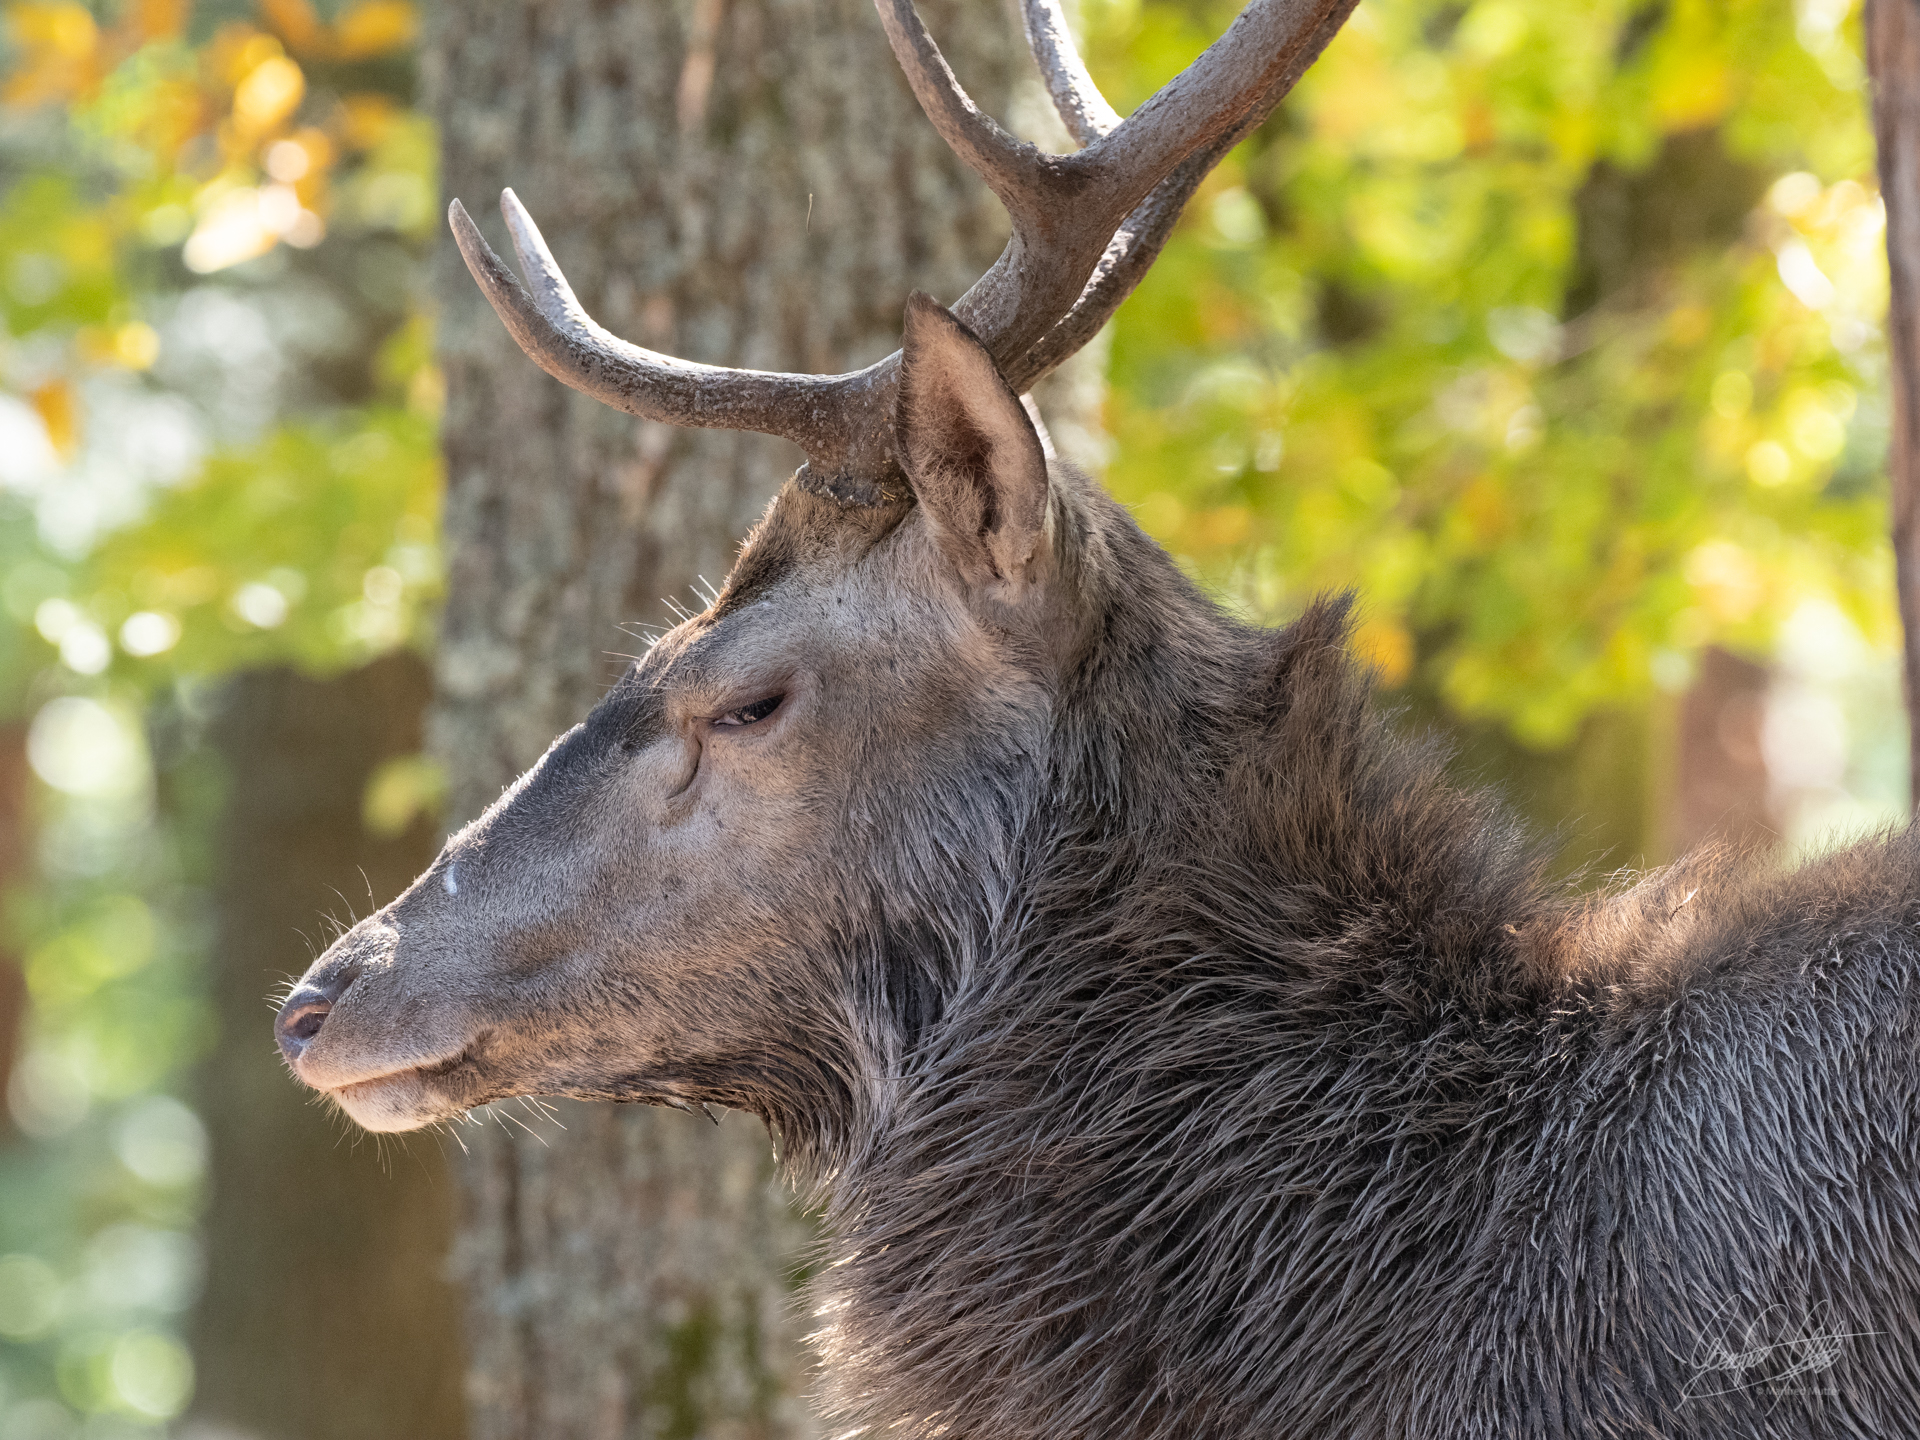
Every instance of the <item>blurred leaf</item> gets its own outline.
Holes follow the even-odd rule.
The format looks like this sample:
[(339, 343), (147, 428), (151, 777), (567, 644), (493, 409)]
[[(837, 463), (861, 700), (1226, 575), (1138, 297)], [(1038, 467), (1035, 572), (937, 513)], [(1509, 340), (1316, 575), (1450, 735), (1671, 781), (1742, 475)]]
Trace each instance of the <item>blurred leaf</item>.
[[(1686, 1), (1655, 11), (1615, 2), (1552, 15), (1514, 1), (1368, 0), (1274, 119), (1210, 180), (1115, 328), (1108, 422), (1115, 444), (1109, 484), (1190, 567), (1256, 612), (1281, 617), (1324, 588), (1358, 587), (1367, 610), (1359, 643), (1389, 679), (1436, 695), (1463, 720), (1494, 719), (1529, 745), (1563, 745), (1594, 709), (1644, 697), (1662, 660), (1715, 643), (1762, 651), (1804, 602), (1830, 601), (1881, 644), (1895, 633), (1880, 454), (1887, 423), (1880, 330), (1885, 271), (1852, 22), (1807, 40), (1807, 22), (1784, 3)], [(1090, 63), (1114, 97), (1135, 104), (1228, 19), (1228, 6), (1143, 3), (1090, 8)]]
[(422, 642), (440, 588), (437, 549), (438, 459), (433, 419), (407, 410), (377, 410), (276, 432), (258, 446), (213, 456), (197, 480), (165, 494), (142, 523), (108, 538), (85, 571), (96, 597), (89, 611), (110, 632), (122, 633), (136, 613), (162, 617), (179, 641), (130, 663), (150, 673), (210, 674), (286, 659), (315, 670), (344, 669), (400, 644)]

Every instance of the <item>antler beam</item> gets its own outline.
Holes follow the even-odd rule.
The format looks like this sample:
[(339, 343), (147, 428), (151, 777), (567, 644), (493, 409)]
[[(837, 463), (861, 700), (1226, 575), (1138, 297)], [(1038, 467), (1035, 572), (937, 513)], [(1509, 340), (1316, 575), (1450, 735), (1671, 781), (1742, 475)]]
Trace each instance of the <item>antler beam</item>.
[[(593, 321), (578, 301), (531, 218), (510, 188), (502, 193), (501, 208), (528, 286), (499, 258), (457, 198), (450, 204), (449, 223), (469, 270), (520, 348), (549, 374), (588, 395), (631, 414), (679, 426), (749, 430), (790, 439), (812, 458), (836, 457), (850, 473), (870, 474), (890, 464), (891, 370), (888, 360), (851, 375), (818, 376), (710, 366), (661, 354), (619, 339)], [(862, 438), (875, 433), (874, 418), (880, 419), (880, 453), (868, 454)]]
[[(917, 99), (942, 138), (984, 181), (1008, 210), (1014, 232), (1001, 256), (953, 307), (987, 347), (1016, 390), (1024, 391), (1086, 343), (1132, 290), (1160, 251), (1187, 200), (1218, 160), (1265, 119), (1342, 24), (1356, 0), (1254, 0), (1211, 47), (1123, 122), (1102, 97), (1076, 51), (1057, 0), (1022, 0), (1028, 41), (1063, 122), (1084, 148), (1067, 156), (1048, 155), (1010, 135), (971, 102), (908, 0), (876, 0), (884, 30)], [(501, 204), (526, 283), (499, 259), (456, 199), (449, 220), (468, 268), (520, 347), (554, 378), (630, 413), (677, 425), (742, 429), (786, 437), (807, 453), (802, 482), (842, 498), (870, 502), (897, 471), (891, 424), (899, 352), (857, 373), (817, 376), (730, 369), (687, 362), (633, 345), (603, 330), (581, 307), (527, 212), (509, 189)]]

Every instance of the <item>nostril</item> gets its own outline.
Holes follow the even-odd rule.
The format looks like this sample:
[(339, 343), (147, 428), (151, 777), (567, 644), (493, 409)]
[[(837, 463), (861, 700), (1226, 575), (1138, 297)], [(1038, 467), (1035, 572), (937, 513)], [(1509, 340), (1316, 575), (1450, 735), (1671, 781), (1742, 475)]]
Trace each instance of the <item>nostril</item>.
[(308, 987), (290, 997), (279, 1013), (275, 1027), (276, 1040), (283, 1054), (290, 1061), (298, 1058), (322, 1029), (332, 1008), (332, 1000)]
[(338, 962), (304, 978), (286, 998), (276, 1016), (274, 1031), (278, 1046), (289, 1062), (297, 1061), (322, 1030), (331, 1011), (360, 976), (363, 969), (363, 960), (355, 958)]
[(286, 1026), (286, 1032), (291, 1038), (303, 1042), (309, 1041), (318, 1033), (331, 1006), (322, 1001), (305, 1009), (292, 1018)]

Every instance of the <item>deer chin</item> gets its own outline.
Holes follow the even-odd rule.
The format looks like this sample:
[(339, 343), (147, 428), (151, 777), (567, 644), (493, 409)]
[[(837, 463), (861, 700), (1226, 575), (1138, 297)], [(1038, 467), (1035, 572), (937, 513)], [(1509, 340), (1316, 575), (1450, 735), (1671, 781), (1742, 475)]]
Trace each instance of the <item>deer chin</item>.
[(348, 1117), (368, 1131), (387, 1133), (410, 1131), (453, 1118), (497, 1096), (486, 1091), (471, 1059), (468, 1046), (448, 1055), (421, 1059), (411, 1064), (396, 1064), (389, 1068), (327, 1073), (331, 1067), (315, 1066), (304, 1055), (291, 1064), (297, 1078), (335, 1102)]
[(419, 1129), (457, 1116), (471, 1107), (443, 1092), (427, 1069), (413, 1069), (340, 1086), (322, 1092), (335, 1102), (346, 1115), (365, 1130), (377, 1133), (397, 1133)]

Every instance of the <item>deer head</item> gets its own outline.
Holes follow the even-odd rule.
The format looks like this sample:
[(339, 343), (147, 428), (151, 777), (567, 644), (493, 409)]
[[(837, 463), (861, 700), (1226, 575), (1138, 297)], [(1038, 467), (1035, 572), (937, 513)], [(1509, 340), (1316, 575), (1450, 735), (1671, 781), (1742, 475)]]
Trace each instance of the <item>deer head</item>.
[(712, 606), (665, 635), (593, 711), (446, 848), (408, 892), (343, 935), (306, 973), (279, 1013), (276, 1036), (294, 1072), (371, 1130), (415, 1129), (498, 1097), (531, 1093), (754, 1109), (798, 1144), (831, 1145), (812, 1117), (824, 1108), (849, 1117), (888, 1103), (875, 1083), (969, 982), (974, 957), (1016, 901), (1020, 843), (1059, 785), (1055, 711), (1111, 619), (1110, 597), (1156, 556), (1155, 584), (1179, 584), (1129, 518), (1085, 478), (1052, 460), (1019, 395), (1093, 336), (1146, 271), (1201, 178), (1272, 110), (1339, 27), (1354, 0), (1255, 0), (1213, 47), (1122, 123), (1080, 65), (1054, 0), (1025, 0), (1029, 41), (1063, 119), (1084, 149), (1056, 157), (1015, 140), (973, 107), (906, 0), (877, 0), (893, 51), (935, 128), (1006, 205), (1013, 234), (999, 260), (949, 311), (922, 294), (909, 301), (902, 350), (861, 372), (827, 377), (726, 370), (678, 361), (615, 339), (588, 318), (511, 190), (501, 203), (526, 284), (496, 256), (457, 200), (449, 219), (471, 271), (524, 351), (552, 375), (625, 411), (668, 423), (750, 429), (795, 440), (808, 460), (773, 503)]

